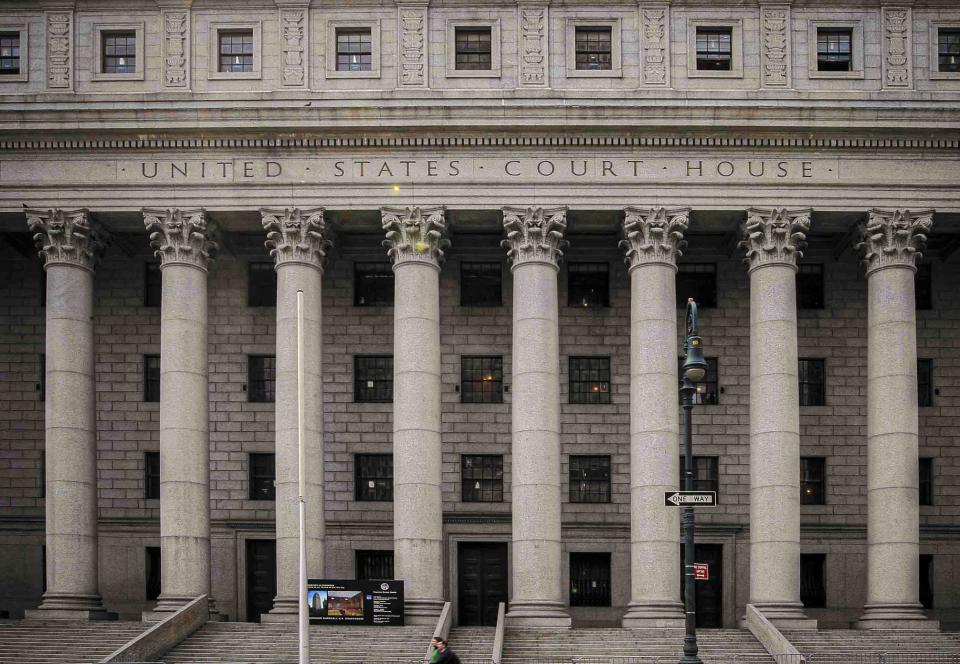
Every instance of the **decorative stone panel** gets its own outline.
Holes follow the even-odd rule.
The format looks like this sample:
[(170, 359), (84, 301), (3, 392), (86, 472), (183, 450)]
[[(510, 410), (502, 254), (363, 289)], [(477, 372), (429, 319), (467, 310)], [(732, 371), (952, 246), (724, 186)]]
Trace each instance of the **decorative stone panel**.
[(778, 264), (796, 267), (798, 258), (802, 257), (802, 252), (806, 245), (806, 234), (810, 226), (811, 209), (790, 210), (783, 208), (764, 209), (752, 208), (747, 210), (747, 219), (743, 228), (743, 238), (738, 245), (746, 251), (746, 262), (751, 270), (770, 264)]
[(503, 222), (507, 237), (501, 244), (508, 254), (508, 258), (514, 266), (527, 262), (540, 262), (558, 266), (563, 254), (563, 249), (569, 244), (564, 238), (567, 208), (563, 207), (550, 208), (532, 207), (523, 208), (505, 207), (503, 211)]
[(410, 206), (405, 208), (391, 207), (381, 208), (382, 226), (387, 235), (382, 245), (388, 248), (388, 254), (394, 265), (404, 262), (420, 262), (429, 263), (439, 267), (443, 262), (445, 249), (451, 244), (445, 236), (447, 228), (445, 218), (445, 208), (441, 206), (429, 207)]
[(166, 87), (189, 89), (190, 85), (190, 13), (189, 9), (179, 9), (165, 9), (161, 12), (163, 28), (162, 56), (163, 84)]
[(920, 258), (933, 223), (933, 210), (912, 211), (903, 209), (889, 210), (871, 209), (867, 221), (860, 229), (861, 239), (856, 248), (862, 253), (863, 261), (867, 275), (878, 269), (894, 266), (904, 266), (916, 270), (916, 261)]
[(619, 243), (626, 253), (625, 262), (629, 270), (641, 264), (660, 263), (676, 266), (676, 261), (682, 254), (682, 250), (687, 244), (684, 235), (689, 223), (690, 208), (666, 208), (662, 207), (646, 209), (627, 207), (625, 211), (625, 217), (623, 225), (624, 239)]
[(149, 241), (161, 263), (161, 268), (169, 264), (188, 264), (205, 270), (216, 252), (217, 244), (209, 239), (209, 231), (204, 209), (153, 209), (143, 208), (142, 212), (146, 229), (150, 234)]
[(427, 2), (406, 3), (398, 4), (398, 31), (399, 83), (400, 87), (428, 87), (427, 14)]
[(263, 228), (267, 231), (266, 247), (278, 266), (284, 263), (302, 263), (323, 268), (327, 250), (331, 244), (324, 216), (325, 210), (321, 208), (303, 209), (279, 209), (261, 208)]
[(548, 86), (548, 8), (544, 5), (534, 5), (530, 6), (521, 4), (518, 10), (518, 32), (519, 85), (524, 86)]
[(68, 210), (56, 209), (46, 211), (25, 209), (29, 229), (34, 233), (34, 240), (45, 265), (56, 264), (67, 264), (84, 268), (93, 271), (103, 255), (107, 243), (106, 233), (91, 219), (87, 209)]
[(760, 22), (761, 28), (761, 54), (762, 64), (761, 79), (763, 87), (789, 87), (791, 78), (790, 73), (790, 7), (786, 5), (762, 5), (761, 10)]
[(669, 71), (669, 39), (670, 35), (669, 18), (669, 5), (663, 4), (654, 5), (640, 5), (642, 73), (642, 80), (644, 85), (658, 86), (669, 86), (670, 82)]
[(281, 84), (286, 87), (304, 87), (307, 80), (307, 60), (306, 51), (308, 24), (308, 7), (280, 7), (279, 12), (279, 20), (281, 55)]
[(905, 89), (912, 88), (913, 83), (912, 40), (912, 10), (908, 7), (883, 6), (882, 11), (883, 58), (883, 84), (884, 88)]
[(46, 34), (46, 53), (47, 87), (53, 89), (71, 90), (73, 86), (73, 52), (74, 12), (70, 10), (54, 10), (45, 12)]

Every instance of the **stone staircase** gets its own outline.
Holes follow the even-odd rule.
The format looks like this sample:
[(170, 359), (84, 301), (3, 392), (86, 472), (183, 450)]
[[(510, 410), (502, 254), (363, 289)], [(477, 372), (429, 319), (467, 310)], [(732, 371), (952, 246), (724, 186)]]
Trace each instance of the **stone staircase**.
[(448, 642), (463, 664), (490, 664), (495, 635), (495, 627), (452, 627), (448, 638)]
[(896, 630), (821, 630), (816, 632), (784, 632), (784, 634), (801, 653), (808, 656), (810, 664), (910, 664), (960, 664), (960, 633)]
[(91, 622), (45, 621), (0, 622), (0, 664), (45, 664), (60, 663), (79, 664), (97, 662), (111, 653), (147, 629), (149, 625), (139, 622), (95, 621)]

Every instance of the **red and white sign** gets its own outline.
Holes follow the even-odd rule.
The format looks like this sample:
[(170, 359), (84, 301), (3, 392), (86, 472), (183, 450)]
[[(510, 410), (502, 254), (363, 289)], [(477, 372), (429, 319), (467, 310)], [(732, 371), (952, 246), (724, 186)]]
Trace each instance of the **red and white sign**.
[(709, 568), (708, 564), (700, 563), (694, 563), (694, 576), (695, 580), (702, 580), (704, 581), (709, 580)]

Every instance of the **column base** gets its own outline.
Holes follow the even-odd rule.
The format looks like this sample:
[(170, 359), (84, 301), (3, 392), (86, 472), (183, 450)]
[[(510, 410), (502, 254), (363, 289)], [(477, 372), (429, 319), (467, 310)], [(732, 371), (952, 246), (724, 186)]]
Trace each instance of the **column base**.
[(269, 613), (261, 614), (261, 623), (297, 623), (299, 619), (299, 605), (296, 597), (290, 596), (279, 596), (274, 599), (273, 607)]
[(25, 611), (25, 619), (32, 620), (72, 620), (77, 621), (100, 620), (117, 620), (117, 614), (106, 610), (99, 595), (88, 595), (57, 593), (45, 593), (40, 606), (36, 609)]
[[(766, 619), (779, 629), (792, 631), (811, 630), (817, 630), (818, 624), (816, 619), (808, 618), (804, 612), (802, 603), (776, 602), (778, 603), (752, 603)], [(741, 628), (746, 628), (746, 622), (744, 619), (741, 623)]]
[[(151, 610), (146, 610), (142, 612), (142, 620), (145, 622), (159, 622), (167, 618), (174, 613), (178, 611), (195, 598), (186, 596), (167, 596), (161, 595), (156, 606)], [(217, 622), (225, 620), (225, 617), (217, 610), (215, 601), (212, 597), (208, 597), (209, 616), (207, 620)]]
[(517, 601), (509, 603), (509, 609), (505, 617), (507, 625), (513, 628), (559, 628), (570, 629), (572, 622), (565, 605), (559, 602), (541, 601)]
[(900, 629), (909, 630), (940, 631), (939, 621), (929, 619), (924, 615), (921, 604), (869, 604), (865, 606), (865, 611), (856, 624), (856, 628), (865, 630), (874, 629)]
[(443, 609), (444, 603), (444, 599), (412, 598), (406, 598), (404, 605), (404, 625), (424, 625), (435, 626)]
[(647, 602), (631, 602), (622, 620), (622, 627), (626, 629), (675, 628), (682, 628), (686, 625), (682, 605), (679, 601), (674, 602), (664, 601), (649, 601)]

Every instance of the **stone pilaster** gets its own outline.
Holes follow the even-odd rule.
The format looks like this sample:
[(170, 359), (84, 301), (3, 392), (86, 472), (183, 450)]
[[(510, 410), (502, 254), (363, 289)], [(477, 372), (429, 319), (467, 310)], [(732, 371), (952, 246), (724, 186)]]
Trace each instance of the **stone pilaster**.
[(46, 486), (45, 495), (46, 531), (46, 589), (39, 610), (28, 612), (28, 617), (44, 619), (93, 619), (109, 617), (100, 601), (98, 569), (98, 530), (94, 331), (93, 327), (94, 270), (104, 251), (104, 237), (85, 210), (28, 210), (26, 215), (46, 271), (46, 388), (45, 411)]
[(619, 245), (624, 249), (631, 282), (630, 438), (631, 504), (631, 600), (622, 625), (628, 628), (659, 627), (683, 627), (684, 615), (680, 599), (678, 534), (680, 529), (680, 511), (663, 507), (663, 493), (677, 488), (679, 423), (677, 406), (678, 384), (677, 364), (676, 261), (686, 243), (683, 236), (688, 226), (689, 208), (626, 208), (623, 229), (625, 239)]
[(308, 66), (309, 60), (308, 48), (309, 42), (309, 0), (276, 0), (278, 7), (278, 21), (280, 32), (281, 62), (281, 85), (285, 88), (303, 88), (307, 86), (309, 78)]
[(519, 79), (518, 84), (522, 87), (549, 87), (549, 50), (548, 45), (549, 23), (549, 0), (520, 0), (517, 11), (518, 27), (518, 47)]
[(297, 360), (297, 290), (303, 290), (304, 346), (304, 409), (305, 431), (304, 447), (307, 574), (309, 578), (325, 578), (325, 520), (323, 500), (323, 467), (322, 332), (322, 279), (329, 234), (322, 209), (265, 209), (261, 210), (263, 227), (267, 233), (266, 246), (274, 260), (277, 274), (276, 385), (275, 421), (276, 489), (277, 593), (272, 611), (262, 620), (271, 621), (296, 621), (298, 616), (299, 554)]
[(381, 209), (386, 248), (395, 273), (393, 431), (395, 575), (405, 581), (405, 612), (408, 623), (434, 625), (443, 607), (442, 479), (440, 338), (439, 315), (439, 273), (447, 245), (444, 207), (386, 207)]
[(157, 4), (161, 7), (162, 41), (162, 76), (161, 81), (164, 88), (182, 91), (189, 91), (191, 86), (190, 70), (192, 34), (191, 23), (191, 0), (159, 0)]
[(816, 629), (816, 621), (806, 618), (800, 598), (800, 442), (796, 295), (797, 260), (802, 256), (810, 223), (811, 210), (776, 209), (749, 209), (740, 246), (745, 250), (750, 278), (750, 600), (773, 623), (787, 629)]
[(913, 34), (912, 9), (908, 3), (897, 6), (886, 6), (881, 7), (883, 40), (882, 55), (883, 89), (911, 89), (913, 85)]
[(507, 240), (502, 243), (512, 264), (513, 281), (512, 478), (512, 591), (507, 618), (509, 625), (523, 627), (549, 626), (566, 628), (571, 625), (562, 588), (559, 387), (558, 291), (557, 275), (565, 244), (566, 208), (508, 208), (502, 209)]
[(429, 77), (428, 0), (397, 0), (398, 16), (398, 84), (401, 89), (412, 88), (429, 88)]
[(670, 7), (668, 3), (662, 2), (649, 3), (643, 0), (639, 5), (642, 82), (642, 86), (670, 87)]
[(207, 266), (217, 246), (209, 240), (205, 213), (203, 209), (186, 210), (142, 209), (150, 244), (161, 262), (162, 286), (161, 311), (161, 384), (160, 420), (161, 492), (160, 517), (162, 576), (161, 594), (154, 612), (145, 613), (145, 619), (158, 619), (200, 595), (210, 595), (210, 525), (207, 324)]
[(46, 68), (47, 87), (52, 90), (59, 91), (69, 91), (73, 90), (74, 68), (74, 11), (72, 3), (64, 2), (62, 7), (52, 8), (44, 12), (45, 20)]
[(760, 9), (761, 49), (761, 80), (762, 86), (772, 88), (789, 87), (791, 83), (790, 63), (791, 53), (791, 18), (790, 5), (785, 3), (761, 4)]
[(918, 412), (916, 363), (915, 264), (923, 249), (932, 224), (933, 211), (883, 210), (871, 210), (857, 246), (863, 255), (868, 285), (867, 451), (868, 459), (867, 494), (868, 506), (867, 539), (867, 604), (857, 627), (887, 629), (895, 628), (938, 629), (938, 622), (925, 619), (919, 599)]

